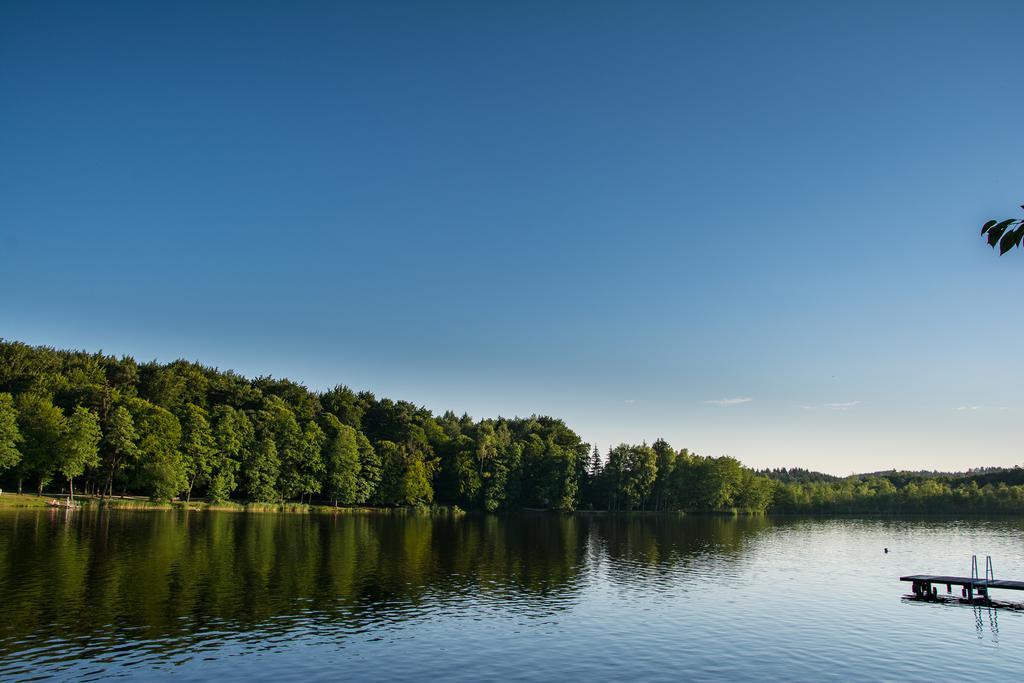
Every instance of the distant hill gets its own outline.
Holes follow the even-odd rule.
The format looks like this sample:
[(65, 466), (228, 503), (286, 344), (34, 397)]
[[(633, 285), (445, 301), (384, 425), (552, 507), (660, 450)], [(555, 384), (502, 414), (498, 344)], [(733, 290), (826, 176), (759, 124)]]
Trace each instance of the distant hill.
[(892, 470), (874, 472), (855, 475), (862, 480), (877, 478), (883, 478), (888, 480), (898, 487), (902, 487), (909, 483), (930, 480), (935, 480), (951, 484), (969, 483), (974, 482), (981, 486), (988, 484), (996, 484), (1019, 485), (1024, 484), (1024, 469), (1019, 466), (1013, 468), (997, 467), (988, 467), (976, 468), (961, 472), (949, 472), (922, 470), (918, 471)]
[(793, 468), (769, 468), (757, 470), (757, 474), (785, 483), (838, 482), (848, 478), (863, 481), (874, 479), (887, 479), (899, 488), (909, 483), (935, 480), (951, 484), (976, 482), (980, 486), (991, 484), (1024, 485), (1024, 468), (1017, 466), (1012, 468), (1000, 467), (984, 467), (955, 472), (950, 472), (927, 470), (887, 470), (861, 473), (843, 477), (797, 467)]
[(758, 470), (757, 473), (779, 482), (788, 483), (832, 482), (841, 480), (843, 478), (824, 473), (800, 468), (775, 468)]

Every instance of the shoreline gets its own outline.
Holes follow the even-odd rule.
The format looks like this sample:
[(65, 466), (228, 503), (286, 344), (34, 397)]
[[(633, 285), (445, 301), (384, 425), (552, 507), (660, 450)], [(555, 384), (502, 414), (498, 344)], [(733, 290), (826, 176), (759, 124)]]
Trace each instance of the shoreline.
[[(526, 508), (493, 513), (476, 510), (466, 510), (454, 505), (404, 506), (335, 506), (327, 504), (289, 503), (249, 503), (233, 502), (213, 503), (201, 500), (185, 501), (156, 501), (140, 497), (118, 497), (102, 499), (94, 496), (83, 496), (75, 500), (77, 510), (106, 510), (160, 512), (184, 511), (191, 512), (222, 512), (239, 513), (407, 515), (455, 516), (489, 514), (510, 515), (552, 514), (628, 518), (712, 517), (798, 519), (834, 519), (847, 518), (890, 519), (920, 518), (926, 519), (975, 518), (1003, 518), (1024, 516), (1024, 512), (981, 512), (959, 511), (927, 512), (899, 511), (890, 512), (822, 511), (792, 512), (754, 512), (746, 510), (654, 511), (647, 510), (617, 511), (583, 509), (567, 512), (551, 509)], [(0, 511), (33, 509), (66, 510), (66, 508), (48, 505), (50, 500), (66, 501), (66, 494), (56, 494), (12, 493), (4, 491), (0, 496)]]
[[(447, 516), (466, 514), (456, 506), (446, 506), (436, 505), (420, 507), (335, 506), (331, 505), (299, 503), (248, 503), (232, 502), (214, 503), (198, 500), (187, 502), (178, 500), (172, 501), (154, 501), (147, 498), (117, 497), (103, 499), (93, 496), (75, 497), (75, 510), (109, 510), (162, 512), (173, 511), (208, 512), (322, 514), (431, 514)], [(21, 494), (4, 492), (0, 497), (0, 509), (47, 509), (68, 511), (66, 507), (49, 506), (49, 500), (67, 501), (67, 495), (25, 493)]]

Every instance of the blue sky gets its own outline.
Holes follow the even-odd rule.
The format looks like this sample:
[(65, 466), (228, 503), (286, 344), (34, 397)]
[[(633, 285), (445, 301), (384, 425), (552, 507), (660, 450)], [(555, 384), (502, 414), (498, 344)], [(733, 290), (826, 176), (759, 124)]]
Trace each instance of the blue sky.
[(660, 437), (706, 454), (730, 454), (753, 466), (801, 466), (841, 473), (888, 468), (959, 468), (1020, 463), (1024, 373), (1019, 362), (1024, 253), (995, 257), (976, 234), (982, 220), (1012, 215), (1024, 199), (1023, 4), (1010, 2), (690, 3), (677, 2), (49, 3), (12, 1), (0, 6), (0, 336), (27, 342), (170, 360), (180, 356), (249, 374), (288, 376), (319, 390), (337, 383), (476, 416), (553, 413), (600, 447)]

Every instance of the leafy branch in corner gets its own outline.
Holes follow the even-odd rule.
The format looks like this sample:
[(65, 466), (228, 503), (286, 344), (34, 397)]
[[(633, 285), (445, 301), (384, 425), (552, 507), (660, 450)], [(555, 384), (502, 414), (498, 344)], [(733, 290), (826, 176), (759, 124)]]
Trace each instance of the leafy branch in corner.
[[(982, 237), (987, 234), (987, 241), (994, 249), (998, 243), (1000, 255), (1004, 254), (1015, 247), (1020, 247), (1024, 238), (1024, 219), (1012, 219), (998, 220), (989, 220), (983, 226), (981, 232)], [(1024, 210), (1024, 204), (1020, 207)]]

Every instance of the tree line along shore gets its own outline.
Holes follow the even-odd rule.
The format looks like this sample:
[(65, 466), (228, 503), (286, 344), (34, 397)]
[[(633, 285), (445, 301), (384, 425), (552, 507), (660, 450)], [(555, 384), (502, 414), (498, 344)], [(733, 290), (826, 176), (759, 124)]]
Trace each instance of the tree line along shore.
[(475, 419), (449, 411), (437, 416), (427, 408), (339, 386), (317, 393), (293, 381), (266, 376), (253, 379), (188, 361), (139, 363), (131, 357), (39, 347), (0, 339), (0, 484), (4, 490), (41, 492), (55, 486), (103, 500), (124, 495), (231, 506), (232, 501), (279, 509), (290, 504), (313, 503), (334, 506), (449, 506), (491, 512), (524, 509), (639, 511), (869, 513), (1024, 512), (1024, 481), (1019, 470), (995, 470), (980, 474), (942, 475), (887, 473), (840, 478), (797, 470), (751, 470), (732, 457), (702, 457), (658, 439), (649, 445), (618, 445), (603, 456), (559, 419), (545, 416)]

